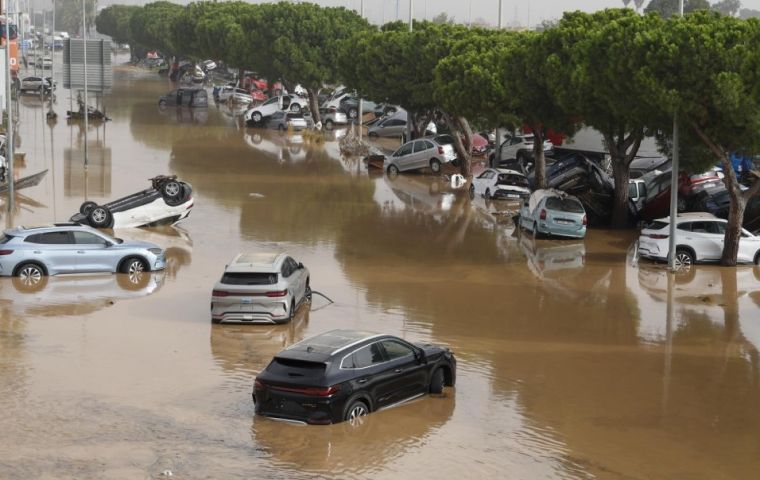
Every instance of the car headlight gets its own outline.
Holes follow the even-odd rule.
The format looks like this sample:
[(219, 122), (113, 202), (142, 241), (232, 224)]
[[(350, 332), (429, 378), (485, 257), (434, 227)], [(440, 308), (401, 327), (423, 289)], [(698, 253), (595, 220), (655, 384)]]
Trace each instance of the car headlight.
[(149, 248), (148, 251), (156, 255), (159, 255), (164, 251), (160, 248)]

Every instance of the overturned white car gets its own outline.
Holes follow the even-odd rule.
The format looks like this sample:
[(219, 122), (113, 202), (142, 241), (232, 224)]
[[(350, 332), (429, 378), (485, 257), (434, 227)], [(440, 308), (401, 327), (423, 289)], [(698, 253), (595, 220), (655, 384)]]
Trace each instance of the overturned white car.
[(71, 217), (69, 221), (98, 228), (130, 228), (146, 226), (172, 225), (182, 220), (188, 216), (193, 206), (192, 189), (190, 184), (177, 180), (176, 176), (158, 176), (151, 179), (151, 188), (133, 194), (102, 205), (89, 201), (84, 202), (80, 208), (80, 212)]

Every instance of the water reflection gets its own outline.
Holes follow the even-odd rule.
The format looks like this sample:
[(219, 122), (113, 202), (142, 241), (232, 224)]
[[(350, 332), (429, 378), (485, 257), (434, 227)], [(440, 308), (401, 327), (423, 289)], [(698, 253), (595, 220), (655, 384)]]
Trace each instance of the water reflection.
[(525, 235), (523, 231), (520, 235), (520, 247), (527, 260), (528, 267), (535, 276), (541, 279), (545, 279), (549, 277), (566, 279), (568, 274), (575, 270), (582, 269), (586, 262), (586, 250), (584, 241), (576, 241), (538, 240), (529, 235)]
[(195, 124), (202, 125), (208, 123), (209, 115), (208, 109), (204, 108), (167, 107), (164, 108), (156, 107), (160, 115), (168, 120), (169, 120), (178, 124)]
[(80, 143), (74, 147), (64, 149), (64, 197), (71, 198), (107, 197), (111, 195), (112, 181), (112, 169), (111, 148), (105, 146), (103, 140), (88, 140), (88, 163), (86, 169), (84, 162), (84, 150)]
[(329, 476), (336, 475), (339, 471), (341, 476), (362, 477), (374, 472), (381, 471), (400, 457), (417, 454), (424, 449), (430, 438), (436, 436), (451, 418), (455, 408), (455, 396), (450, 393), (446, 396), (426, 397), (387, 411), (371, 413), (361, 426), (353, 427), (346, 422), (334, 425), (314, 428), (287, 424), (261, 417), (254, 417), (251, 428), (252, 440), (271, 456), (271, 460), (282, 466)]

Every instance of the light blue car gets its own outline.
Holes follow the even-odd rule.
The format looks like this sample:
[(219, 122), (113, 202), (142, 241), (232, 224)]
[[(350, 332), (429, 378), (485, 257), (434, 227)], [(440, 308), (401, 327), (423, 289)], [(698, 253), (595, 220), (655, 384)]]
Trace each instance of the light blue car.
[(148, 242), (126, 241), (112, 237), (92, 228), (73, 224), (58, 224), (48, 227), (26, 228), (22, 227), (6, 230), (0, 238), (0, 276), (17, 276), (30, 285), (37, 283), (43, 276), (71, 273), (119, 272), (131, 274), (164, 269), (166, 265), (165, 251), (157, 245)]
[(541, 189), (532, 193), (529, 199), (524, 202), (519, 213), (519, 227), (533, 232), (534, 236), (543, 235), (576, 238), (585, 238), (587, 226), (587, 217), (584, 207), (576, 197), (554, 189)]

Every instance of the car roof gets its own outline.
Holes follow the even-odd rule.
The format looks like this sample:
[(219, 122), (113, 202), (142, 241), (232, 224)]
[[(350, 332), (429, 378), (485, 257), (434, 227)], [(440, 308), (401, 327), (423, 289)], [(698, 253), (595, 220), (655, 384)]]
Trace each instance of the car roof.
[(324, 361), (337, 354), (354, 346), (371, 339), (386, 336), (375, 332), (341, 329), (326, 332), (316, 336), (306, 339), (287, 348), (276, 356), (280, 357), (306, 359), (311, 359), (315, 361)]
[[(708, 212), (686, 212), (682, 213), (679, 213), (676, 218), (677, 223), (688, 221), (699, 220), (718, 220), (723, 222), (727, 221), (719, 218), (712, 214)], [(656, 220), (656, 221), (666, 223), (670, 223), (670, 217), (668, 216)]]
[(232, 259), (225, 270), (231, 272), (240, 271), (240, 272), (253, 270), (263, 272), (278, 272), (281, 263), (287, 255), (284, 253), (240, 253)]
[(524, 177), (525, 175), (522, 173), (514, 170), (508, 169), (503, 169), (500, 168), (496, 169), (492, 169), (494, 170), (500, 174), (511, 174), (520, 176)]
[(57, 224), (30, 227), (20, 226), (5, 230), (4, 233), (15, 236), (25, 235), (35, 233), (44, 233), (62, 230), (73, 230), (93, 232), (100, 234), (97, 230), (90, 227), (81, 225), (76, 223), (55, 223)]

